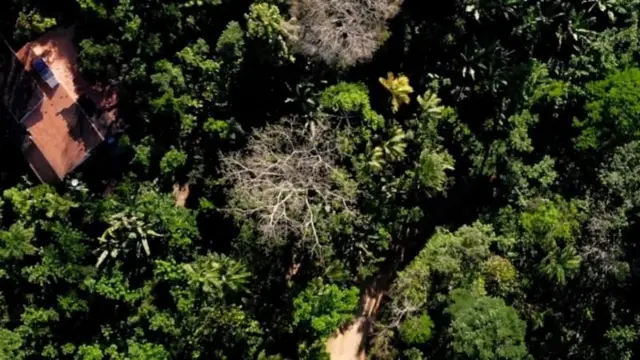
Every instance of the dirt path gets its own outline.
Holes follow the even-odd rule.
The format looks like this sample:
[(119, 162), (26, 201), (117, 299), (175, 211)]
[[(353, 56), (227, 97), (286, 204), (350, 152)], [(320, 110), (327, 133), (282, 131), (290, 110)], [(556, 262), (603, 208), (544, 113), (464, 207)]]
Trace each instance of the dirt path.
[(339, 330), (336, 335), (327, 341), (327, 350), (331, 360), (366, 360), (366, 343), (372, 322), (380, 306), (384, 294), (384, 290), (379, 288), (374, 284), (365, 290), (362, 300), (362, 315), (344, 330)]
[(330, 338), (327, 342), (327, 351), (330, 355), (331, 360), (366, 360), (365, 348), (365, 341), (369, 326), (367, 318), (365, 316), (361, 316), (351, 325), (343, 331), (341, 331), (334, 337)]

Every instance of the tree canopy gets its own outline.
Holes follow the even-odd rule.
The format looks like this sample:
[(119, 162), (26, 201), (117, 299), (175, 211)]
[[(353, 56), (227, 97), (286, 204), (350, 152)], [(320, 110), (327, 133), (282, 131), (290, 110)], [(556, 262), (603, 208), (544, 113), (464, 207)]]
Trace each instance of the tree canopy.
[(41, 184), (22, 157), (27, 128), (11, 116), (13, 80), (7, 76), (12, 61), (0, 60), (0, 85), (5, 94), (0, 111), (0, 359), (101, 359), (245, 359), (270, 360), (332, 358), (326, 343), (356, 334), (352, 352), (365, 352), (370, 359), (640, 359), (639, 253), (640, 174), (640, 0), (451, 0), (427, 7), (420, 0), (5, 0), (0, 15), (0, 34), (13, 51), (55, 28), (73, 28), (79, 74), (96, 89), (117, 95), (118, 125), (76, 170), (57, 184)]

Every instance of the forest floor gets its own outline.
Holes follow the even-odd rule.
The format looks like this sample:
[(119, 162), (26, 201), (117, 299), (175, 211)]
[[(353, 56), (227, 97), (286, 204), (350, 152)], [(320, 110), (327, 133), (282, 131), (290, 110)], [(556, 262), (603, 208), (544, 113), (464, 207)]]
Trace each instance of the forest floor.
[(362, 300), (363, 304), (362, 309), (362, 315), (355, 320), (354, 322), (344, 329), (340, 329), (334, 337), (330, 338), (327, 342), (327, 350), (331, 360), (366, 360), (366, 344), (371, 326), (374, 318), (380, 306), (381, 301), (384, 295), (384, 290), (377, 288), (374, 283), (364, 292)]
[(174, 184), (173, 189), (173, 194), (175, 198), (177, 207), (184, 207), (186, 203), (186, 201), (190, 193), (190, 187), (188, 183), (184, 185), (176, 184)]

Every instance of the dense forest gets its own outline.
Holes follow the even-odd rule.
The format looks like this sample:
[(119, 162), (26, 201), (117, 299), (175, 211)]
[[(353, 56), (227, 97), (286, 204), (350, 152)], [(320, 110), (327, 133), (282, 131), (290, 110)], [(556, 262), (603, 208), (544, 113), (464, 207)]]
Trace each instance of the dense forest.
[(14, 49), (51, 29), (74, 26), (80, 71), (88, 80), (117, 89), (119, 114), (125, 124), (116, 141), (105, 143), (78, 169), (59, 184), (40, 184), (23, 160), (10, 119), (0, 118), (0, 359), (164, 360), (169, 359), (329, 359), (327, 343), (356, 324), (361, 340), (355, 349), (371, 359), (640, 359), (640, 260), (640, 0), (453, 0), (434, 3), (406, 0), (2, 0), (0, 33)]

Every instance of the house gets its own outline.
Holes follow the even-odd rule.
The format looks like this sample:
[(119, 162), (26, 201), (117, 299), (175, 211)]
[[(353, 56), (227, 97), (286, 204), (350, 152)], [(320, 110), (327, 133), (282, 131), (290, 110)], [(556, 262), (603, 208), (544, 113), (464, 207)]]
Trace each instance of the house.
[(115, 91), (88, 84), (79, 74), (77, 63), (77, 51), (73, 43), (73, 28), (61, 28), (49, 32), (34, 41), (26, 44), (15, 53), (8, 45), (0, 53), (0, 89), (2, 96), (2, 104), (5, 108), (24, 130), (24, 138), (22, 142), (22, 151), (26, 160), (36, 175), (42, 182), (51, 183), (59, 182), (87, 159), (93, 150), (109, 136), (113, 124), (117, 122), (117, 96)]

